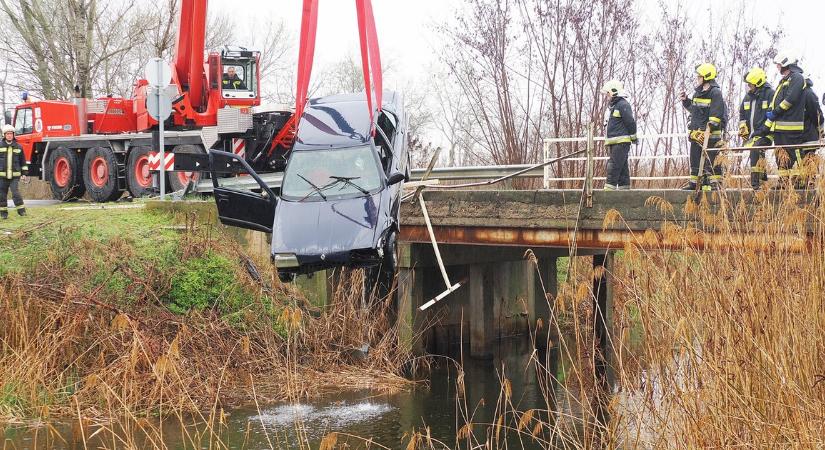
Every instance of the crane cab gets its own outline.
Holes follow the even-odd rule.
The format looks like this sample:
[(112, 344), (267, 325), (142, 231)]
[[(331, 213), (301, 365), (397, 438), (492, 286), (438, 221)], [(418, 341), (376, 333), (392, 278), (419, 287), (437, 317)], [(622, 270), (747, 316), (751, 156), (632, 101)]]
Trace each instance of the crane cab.
[[(244, 48), (234, 48), (226, 47), (220, 51), (218, 70), (210, 74), (216, 82), (220, 97), (222, 106), (245, 107), (257, 106), (261, 104), (260, 96), (260, 72), (259, 68), (260, 58), (260, 52), (248, 50)], [(218, 58), (210, 58), (210, 63)]]

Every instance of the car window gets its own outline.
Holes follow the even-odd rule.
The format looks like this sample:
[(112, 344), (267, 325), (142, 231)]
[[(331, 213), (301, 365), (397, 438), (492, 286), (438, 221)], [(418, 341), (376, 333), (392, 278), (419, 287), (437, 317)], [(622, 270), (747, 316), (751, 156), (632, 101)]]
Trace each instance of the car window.
[(32, 108), (24, 108), (17, 111), (15, 123), (16, 134), (29, 134), (33, 131), (32, 120)]
[(378, 119), (378, 125), (384, 133), (388, 139), (390, 144), (394, 143), (395, 136), (395, 132), (397, 127), (397, 123), (396, 119), (392, 114), (385, 111), (382, 111)]
[(335, 198), (364, 195), (371, 193), (381, 187), (380, 169), (377, 164), (373, 148), (370, 145), (352, 148), (304, 151), (293, 152), (283, 180), (281, 195), (285, 198), (322, 200), (326, 198)]

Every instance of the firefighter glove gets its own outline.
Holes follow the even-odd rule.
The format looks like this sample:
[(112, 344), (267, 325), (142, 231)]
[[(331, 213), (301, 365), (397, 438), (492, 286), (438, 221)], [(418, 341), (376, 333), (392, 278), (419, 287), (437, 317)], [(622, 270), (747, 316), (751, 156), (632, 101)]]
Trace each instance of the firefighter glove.
[(773, 110), (770, 110), (766, 112), (766, 119), (772, 121), (774, 120), (775, 116), (775, 114)]
[(742, 139), (746, 139), (750, 135), (750, 131), (747, 124), (745, 123), (740, 123), (739, 128), (739, 135)]
[(701, 144), (704, 144), (705, 135), (704, 131), (700, 130), (692, 130), (689, 135), (689, 139), (694, 142)]

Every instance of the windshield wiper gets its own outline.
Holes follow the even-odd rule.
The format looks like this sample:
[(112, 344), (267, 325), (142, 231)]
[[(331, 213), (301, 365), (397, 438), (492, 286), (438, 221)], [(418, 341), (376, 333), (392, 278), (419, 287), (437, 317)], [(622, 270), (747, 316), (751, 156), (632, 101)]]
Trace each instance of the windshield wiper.
[(329, 178), (334, 180), (336, 180), (329, 185), (333, 185), (339, 182), (343, 182), (345, 186), (349, 185), (367, 196), (370, 193), (367, 190), (355, 183), (351, 181), (353, 180), (360, 179), (360, 177), (347, 177), (330, 175)]
[(311, 191), (305, 196), (298, 201), (302, 201), (309, 197), (314, 193), (317, 192), (320, 197), (326, 202), (327, 198), (322, 191), (328, 188), (332, 184), (328, 184), (323, 187), (319, 187), (315, 184), (300, 174), (296, 174), (299, 177), (311, 186), (313, 190)]

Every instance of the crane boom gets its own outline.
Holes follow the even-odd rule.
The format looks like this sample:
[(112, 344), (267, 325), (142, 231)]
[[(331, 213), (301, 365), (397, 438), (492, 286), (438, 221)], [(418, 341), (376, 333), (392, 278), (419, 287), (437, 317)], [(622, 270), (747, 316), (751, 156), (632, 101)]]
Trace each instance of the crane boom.
[(188, 92), (192, 107), (199, 109), (204, 106), (203, 81), (205, 76), (204, 65), (205, 38), (208, 0), (183, 0), (181, 4), (174, 60), (174, 69), (182, 88)]

